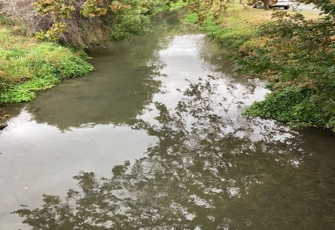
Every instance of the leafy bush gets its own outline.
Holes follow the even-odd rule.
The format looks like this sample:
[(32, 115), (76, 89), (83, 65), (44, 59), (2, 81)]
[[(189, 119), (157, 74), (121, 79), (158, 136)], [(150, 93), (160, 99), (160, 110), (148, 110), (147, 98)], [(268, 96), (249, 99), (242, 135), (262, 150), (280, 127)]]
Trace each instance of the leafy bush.
[(270, 118), (289, 123), (292, 127), (312, 126), (328, 128), (335, 130), (334, 120), (335, 114), (335, 80), (334, 76), (335, 64), (335, 46), (333, 45), (335, 40), (335, 32), (333, 29), (335, 22), (332, 17), (326, 17), (315, 20), (307, 20), (300, 14), (289, 15), (285, 12), (275, 12), (276, 21), (263, 25), (259, 31), (259, 35), (262, 39), (266, 38), (265, 42), (261, 46), (246, 44), (240, 49), (246, 56), (239, 61), (240, 67), (238, 71), (250, 73), (255, 77), (259, 77), (269, 81), (273, 93), (267, 96), (264, 101), (255, 103), (245, 110), (245, 115), (258, 116), (265, 118)]
[(327, 10), (329, 16), (312, 20), (308, 20), (301, 14), (296, 13), (290, 14), (285, 11), (275, 11), (273, 16), (276, 20), (271, 22), (263, 19), (261, 15), (256, 19), (250, 18), (248, 13), (242, 13), (232, 9), (228, 13), (216, 19), (210, 14), (205, 16), (197, 12), (185, 18), (187, 22), (200, 22), (200, 28), (205, 31), (217, 42), (223, 47), (230, 48), (238, 48), (240, 56), (236, 58), (238, 66), (237, 72), (245, 73), (252, 77), (257, 77), (268, 81), (268, 87), (273, 91), (261, 102), (257, 102), (245, 110), (245, 115), (274, 119), (288, 123), (293, 127), (314, 126), (328, 128), (335, 130), (335, 38), (335, 20), (333, 16), (332, 6)]
[(189, 14), (182, 20), (186, 23), (196, 23), (198, 20), (198, 15), (195, 13), (190, 13), (192, 14)]

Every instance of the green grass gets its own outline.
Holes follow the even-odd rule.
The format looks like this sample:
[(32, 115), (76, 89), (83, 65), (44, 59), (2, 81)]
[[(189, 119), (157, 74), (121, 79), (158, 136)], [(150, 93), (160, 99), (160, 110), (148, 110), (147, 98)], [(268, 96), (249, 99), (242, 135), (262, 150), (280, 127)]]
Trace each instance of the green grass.
[[(247, 10), (243, 10), (242, 6), (236, 5), (237, 6), (228, 8), (227, 12), (223, 13), (221, 17), (216, 21), (209, 15), (199, 27), (199, 30), (205, 32), (209, 36), (213, 38), (223, 47), (235, 48), (239, 48), (243, 44), (249, 40), (256, 35), (258, 25), (265, 23), (269, 21), (271, 17), (269, 11), (264, 12), (254, 11), (254, 9)], [(186, 16), (183, 20), (183, 22), (188, 23), (197, 23), (198, 19), (198, 15), (194, 13)]]
[(14, 25), (2, 15), (0, 15), (0, 104), (18, 102), (28, 101), (34, 98), (37, 91), (53, 87), (65, 78), (70, 78), (80, 76), (86, 74), (94, 68), (85, 61), (89, 58), (81, 51), (75, 51), (69, 48), (61, 46), (55, 43), (39, 42), (32, 38), (24, 35), (24, 29), (20, 26)]

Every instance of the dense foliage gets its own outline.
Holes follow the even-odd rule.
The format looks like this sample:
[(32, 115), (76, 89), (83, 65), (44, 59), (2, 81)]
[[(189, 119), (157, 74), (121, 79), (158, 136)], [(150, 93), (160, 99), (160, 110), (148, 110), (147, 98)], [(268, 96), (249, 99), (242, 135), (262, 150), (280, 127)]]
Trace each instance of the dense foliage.
[(126, 38), (133, 34), (143, 34), (148, 32), (149, 19), (149, 15), (176, 0), (164, 0), (160, 1), (150, 0), (72, 0), (14, 0), (6, 4), (6, 11), (13, 19), (18, 20), (26, 26), (29, 34), (35, 34), (37, 38), (49, 41), (60, 41), (65, 44), (80, 47), (85, 47), (96, 44), (103, 44), (108, 40), (121, 40)]
[[(323, 16), (316, 19), (306, 19), (302, 14), (294, 12), (290, 14), (285, 11), (275, 11), (272, 17), (276, 19), (271, 22), (261, 21), (254, 24), (249, 20), (239, 20), (236, 24), (234, 15), (225, 14), (225, 18), (221, 17), (217, 18), (211, 11), (213, 7), (209, 2), (215, 5), (224, 1), (203, 1), (197, 10), (192, 10), (193, 14), (186, 18), (187, 21), (197, 23), (223, 47), (229, 48), (238, 48), (240, 55), (237, 59), (239, 73), (245, 73), (252, 77), (257, 77), (265, 79), (269, 82), (268, 86), (272, 91), (264, 101), (254, 103), (251, 107), (247, 108), (244, 114), (248, 115), (274, 119), (288, 123), (294, 127), (312, 126), (328, 128), (335, 131), (335, 47), (335, 3), (330, 0), (306, 1), (299, 1), (308, 3), (313, 2), (322, 12)], [(206, 12), (205, 16), (200, 12)]]
[[(333, 17), (326, 17), (315, 20), (307, 20), (300, 14), (289, 15), (281, 12), (277, 14), (277, 20), (260, 28), (260, 36), (269, 38), (262, 47), (252, 48), (244, 54), (248, 55), (240, 62), (242, 72), (254, 73), (257, 76), (266, 79), (270, 82), (269, 87), (273, 92), (264, 101), (256, 103), (246, 110), (246, 114), (288, 122), (294, 126), (316, 126), (329, 128), (335, 130), (335, 48), (334, 44), (335, 38), (335, 31), (333, 30), (335, 23)], [(244, 53), (247, 50), (244, 46)]]
[(94, 68), (84, 60), (88, 58), (81, 52), (75, 52), (55, 44), (51, 43), (43, 43), (35, 47), (25, 48), (16, 45), (9, 50), (0, 49), (0, 64), (1, 68), (0, 73), (4, 76), (1, 76), (0, 99), (0, 103), (4, 103), (28, 101), (35, 97), (35, 92), (41, 90), (53, 87), (56, 84), (65, 78), (80, 76), (86, 74)]
[[(29, 34), (36, 34), (37, 38), (49, 41), (60, 41), (66, 44), (84, 47), (93, 44), (102, 44), (109, 36), (110, 38), (114, 27), (119, 33), (119, 27), (123, 25), (123, 33), (134, 32), (139, 32), (134, 29), (136, 26), (140, 29), (142, 25), (148, 23), (148, 19), (141, 15), (140, 0), (131, 1), (125, 0), (111, 2), (102, 0), (77, 0), (73, 1), (65, 0), (15, 0), (10, 3), (7, 8), (10, 15), (15, 19), (19, 20), (26, 25)], [(130, 29), (127, 24), (134, 25)]]
[[(149, 31), (149, 16), (156, 11), (170, 8), (175, 0), (152, 1), (148, 0), (122, 0), (118, 1), (78, 0), (73, 1), (63, 0), (14, 0), (9, 2), (0, 1), (0, 104), (5, 103), (28, 101), (34, 97), (36, 91), (52, 87), (64, 78), (76, 77), (87, 73), (94, 68), (86, 62), (87, 56), (81, 51), (60, 46), (57, 42), (82, 48), (94, 45), (103, 45), (108, 40), (116, 41), (126, 39), (131, 35), (142, 34)], [(45, 42), (41, 43), (29, 36), (30, 34)]]

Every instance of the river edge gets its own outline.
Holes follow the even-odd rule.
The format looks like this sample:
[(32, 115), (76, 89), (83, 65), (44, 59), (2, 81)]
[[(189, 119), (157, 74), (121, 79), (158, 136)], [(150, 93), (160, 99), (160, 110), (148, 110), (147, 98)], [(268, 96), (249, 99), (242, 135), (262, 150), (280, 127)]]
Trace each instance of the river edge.
[[(63, 92), (60, 89), (64, 87), (68, 84), (68, 88), (75, 88), (78, 90), (74, 95), (78, 96), (78, 101), (82, 101), (82, 105), (87, 104), (86, 100), (85, 102), (85, 97), (83, 98), (78, 92), (83, 91), (84, 91), (82, 88), (75, 84), (75, 82), (79, 81), (83, 83), (83, 86), (88, 85), (87, 83), (93, 82), (91, 76), (84, 76), (86, 77), (76, 79), (74, 80), (68, 80), (64, 82), (58, 87), (56, 87), (45, 92), (42, 92), (40, 96), (36, 98), (33, 102), (28, 104), (35, 104), (44, 95), (44, 98), (49, 98), (51, 91)], [(42, 122), (45, 120), (39, 122), (41, 125), (36, 131), (37, 138), (33, 136), (34, 134), (29, 128), (19, 125), (17, 125), (17, 127), (23, 129), (26, 134), (27, 135), (22, 135), (22, 137), (25, 136), (25, 137), (30, 136), (31, 139), (32, 137), (33, 142), (31, 143), (37, 143), (36, 139), (40, 143), (45, 143), (42, 139), (43, 136), (44, 137), (42, 128), (43, 124), (46, 124), (46, 122)], [(66, 139), (71, 139), (71, 143), (72, 141), (76, 147), (78, 146), (82, 146), (83, 143), (88, 142), (91, 140), (88, 136), (84, 135), (78, 135), (78, 132), (77, 135), (72, 136), (72, 140), (71, 138), (63, 138)], [(53, 103), (47, 103), (46, 106), (37, 106), (31, 110), (37, 113), (35, 114), (39, 114), (42, 118), (48, 119), (46, 115), (43, 111), (45, 107), (53, 107), (55, 106), (49, 105)], [(92, 95), (90, 94), (87, 99), (90, 101), (97, 103), (99, 100), (99, 102), (104, 101), (99, 98), (100, 92), (108, 91), (106, 90), (100, 90), (96, 95)], [(55, 159), (61, 160), (62, 158), (67, 160), (66, 156), (67, 156), (71, 155), (66, 153), (60, 155), (52, 156), (55, 154), (44, 154), (49, 151), (45, 151), (43, 152), (42, 152), (41, 156), (46, 156), (46, 155), (55, 157)], [(270, 171), (261, 175), (261, 176), (269, 182), (269, 179), (271, 183), (271, 176), (269, 178), (269, 173), (272, 175), (271, 172), (274, 172), (273, 167), (265, 167)], [(21, 160), (19, 161), (22, 165), (22, 166), (20, 165), (16, 168), (19, 169), (23, 166), (24, 166), (29, 165), (29, 161), (26, 161), (21, 158), (17, 156), (16, 158)], [(120, 89), (119, 93), (125, 92), (128, 90), (123, 90), (123, 88), (112, 84), (108, 84), (106, 83), (103, 85), (109, 85), (113, 87), (115, 89)], [(63, 107), (64, 108), (72, 108), (68, 110), (74, 111), (78, 111), (77, 110), (74, 106), (69, 106), (69, 100), (65, 99), (64, 102), (65, 100), (67, 106)], [(193, 127), (196, 127), (201, 132), (207, 128), (206, 126), (200, 123), (197, 125)], [(257, 160), (263, 160), (267, 158), (258, 155), (256, 160), (249, 159), (247, 162), (257, 162)], [(29, 182), (31, 186), (27, 185), (24, 185), (23, 189), (24, 188), (26, 192), (31, 191), (31, 190), (33, 183)], [(29, 159), (30, 159), (34, 157), (32, 155), (27, 153), (27, 149), (25, 148), (23, 152), (24, 155)], [(17, 152), (19, 151), (15, 151), (15, 148), (11, 149), (12, 148), (8, 145), (4, 143), (2, 146), (7, 147), (13, 153)], [(7, 154), (4, 150), (2, 156), (12, 156), (14, 160), (16, 155), (8, 153)], [(20, 204), (26, 204), (30, 203), (26, 198), (26, 196), (24, 196), (24, 201), (17, 203)], [(286, 175), (285, 171), (282, 173), (274, 174), (275, 178), (280, 178), (280, 175)], [(201, 163), (202, 162), (206, 162), (207, 159), (213, 159), (206, 156), (207, 157), (203, 157), (203, 159), (199, 159)], [(273, 143), (274, 150), (275, 148), (276, 150), (279, 145), (280, 147), (280, 143), (276, 142)], [(65, 130), (63, 135), (62, 133), (58, 134), (63, 136), (70, 133), (70, 130)], [(259, 166), (255, 165), (250, 168), (252, 168), (256, 170), (260, 169), (261, 165), (261, 163)], [(225, 156), (219, 155), (220, 157), (217, 159), (222, 161), (226, 159)], [(36, 147), (38, 147), (39, 146), (34, 147), (34, 145), (26, 145), (29, 146), (33, 149), (33, 152), (36, 152)], [(167, 137), (174, 137), (173, 133), (169, 132), (166, 136)], [(95, 154), (91, 156), (87, 156), (87, 158), (90, 162), (95, 155)], [(54, 95), (57, 99), (57, 95), (67, 95), (63, 93), (54, 93)], [(92, 130), (94, 130), (89, 126), (91, 126), (95, 125), (88, 124), (87, 131)], [(24, 175), (28, 175), (29, 170), (22, 170), (23, 173), (24, 171)], [(307, 189), (303, 189), (301, 190), (293, 190), (298, 192), (302, 191), (306, 193)], [(53, 143), (57, 143), (57, 146), (62, 145), (60, 142), (55, 140)], [(81, 171), (82, 169), (91, 170), (81, 166), (83, 165), (79, 163)], [(78, 175), (76, 174), (72, 174), (72, 171), (71, 173), (67, 173), (67, 177), (69, 177), (73, 175)], [(216, 191), (214, 194), (215, 197), (219, 197), (219, 196), (216, 192), (220, 192), (217, 190), (213, 190)], [(3, 160), (4, 165), (12, 165), (7, 163), (9, 162), (7, 161)], [(311, 145), (316, 146), (315, 141), (310, 141)], [(28, 117), (24, 119), (27, 121), (31, 121), (31, 117)], [(99, 148), (100, 149), (106, 149), (100, 143)], [(102, 162), (106, 162), (106, 157), (109, 155), (105, 155)], [(42, 174), (38, 174), (36, 175), (41, 175), (42, 178), (46, 178), (46, 175)], [(273, 187), (280, 189), (277, 191), (279, 191), (283, 190), (280, 185), (279, 187)], [(60, 119), (63, 120), (69, 120), (67, 115), (63, 116), (67, 119)], [(275, 166), (276, 162), (274, 159), (273, 164), (269, 165), (271, 166)], [(174, 49), (170, 49), (171, 53), (176, 53)], [(244, 146), (249, 146), (250, 142), (246, 142)], [(191, 154), (193, 152), (190, 148), (190, 154), (188, 154), (186, 154), (191, 156), (194, 154)], [(84, 159), (86, 158), (81, 155), (83, 154), (80, 154), (80, 159)], [(10, 181), (14, 181), (15, 180), (11, 180), (11, 177), (7, 178), (8, 177), (3, 177), (6, 178)], [(90, 74), (94, 74), (95, 75), (100, 73), (97, 71)], [(18, 164), (17, 160), (16, 162), (15, 160), (13, 165), (18, 165)], [(67, 111), (64, 109), (58, 109), (58, 111)], [(216, 143), (225, 143), (222, 141), (216, 141)], [(52, 138), (48, 137), (50, 138), (45, 138), (50, 141), (54, 138)], [(183, 51), (192, 51), (192, 49), (187, 49)], [(168, 56), (169, 52), (164, 52), (165, 55)], [(96, 60), (92, 59), (96, 62), (94, 63), (99, 63), (99, 60)], [(51, 112), (48, 114), (52, 116), (55, 114)], [(17, 142), (12, 146), (18, 146), (18, 142)], [(31, 122), (26, 122), (31, 124), (36, 123), (33, 121)], [(55, 161), (51, 160), (52, 165), (54, 165)], [(126, 104), (129, 104), (127, 103), (122, 103), (124, 108)], [(152, 192), (154, 187), (150, 187), (149, 191), (150, 189)], [(218, 207), (223, 207), (224, 205), (219, 204)], [(56, 147), (51, 146), (51, 148), (55, 149), (58, 147), (54, 146)], [(270, 152), (269, 152), (270, 157), (274, 154)], [(49, 174), (52, 175), (58, 175), (58, 173), (52, 173), (54, 174)], [(241, 142), (235, 146), (241, 146)], [(228, 154), (233, 157), (236, 154)], [(179, 140), (183, 140), (180, 138), (175, 138), (175, 139)], [(47, 133), (51, 133), (51, 130), (48, 130)], [(332, 162), (331, 160), (327, 160), (328, 163)], [(112, 127), (106, 127), (107, 130), (109, 128), (112, 129)], [(207, 147), (210, 147), (211, 143), (209, 142), (208, 141), (209, 146)], [(86, 148), (84, 152), (89, 152)], [(183, 194), (182, 192), (178, 192), (177, 194)], [(245, 155), (248, 159), (249, 154)], [(175, 61), (175, 58), (170, 58), (174, 61)], [(111, 99), (117, 97), (108, 97)], [(188, 52), (180, 52), (184, 54)], [(232, 86), (236, 86), (236, 84), (232, 84)], [(80, 113), (86, 115), (88, 114), (86, 113)], [(206, 120), (209, 116), (205, 116)], [(121, 137), (123, 136), (121, 135), (115, 135)], [(333, 149), (335, 148), (329, 147), (329, 149)], [(69, 150), (72, 148), (64, 148)], [(193, 109), (193, 106), (188, 107)], [(286, 178), (291, 180), (291, 177)], [(138, 191), (141, 190), (142, 192), (142, 189), (137, 189)], [(283, 202), (278, 202), (279, 205)], [(102, 70), (104, 68), (97, 68)], [(33, 116), (35, 120), (37, 117)], [(268, 135), (272, 136), (270, 132)], [(137, 150), (137, 152), (143, 152), (138, 150)], [(302, 196), (300, 193), (298, 197)], [(183, 151), (181, 156), (184, 155)], [(81, 129), (85, 129), (83, 126)], [(16, 131), (12, 133), (16, 134)], [(219, 136), (221, 132), (219, 132), (218, 134)], [(237, 133), (241, 135), (241, 132)], [(109, 135), (103, 135), (106, 137)], [(107, 158), (110, 159), (114, 157), (112, 157)], [(292, 160), (296, 160), (294, 157)], [(34, 168), (40, 168), (35, 166)], [(63, 172), (66, 170), (60, 170)], [(15, 175), (17, 174), (13, 173), (11, 174)], [(220, 181), (220, 184), (222, 184), (222, 181)], [(308, 210), (305, 207), (304, 210)], [(178, 223), (178, 220), (174, 222)], [(173, 200), (171, 199), (165, 199), (168, 200)], [(204, 57), (209, 57), (208, 55)], [(178, 79), (184, 79), (182, 78), (178, 77), (180, 78)], [(68, 99), (72, 98), (74, 97), (70, 97)], [(167, 138), (167, 144), (168, 142), (169, 138), (168, 140)], [(329, 143), (334, 143), (330, 141)], [(237, 191), (233, 189), (232, 191)], [(130, 144), (133, 145), (133, 142)], [(202, 152), (206, 152), (204, 151), (199, 151)], [(141, 42), (141, 46), (143, 46)], [(137, 104), (139, 103), (135, 103), (133, 104)], [(194, 109), (196, 108), (198, 107), (194, 107)], [(109, 116), (110, 118), (113, 116)], [(93, 141), (91, 142), (95, 142), (97, 141)], [(307, 147), (306, 152), (308, 148), (309, 147)], [(43, 163), (40, 165), (44, 165)], [(220, 164), (218, 165), (222, 165), (224, 164)], [(273, 197), (277, 197), (279, 196), (275, 196)], [(193, 63), (190, 64), (194, 64), (194, 61)], [(52, 100), (48, 101), (51, 102)], [(212, 121), (211, 124), (213, 125)], [(109, 63), (108, 60), (107, 63)], [(258, 92), (258, 90), (255, 91)], [(198, 136), (201, 137), (201, 135)], [(101, 167), (101, 165), (98, 166)], [(60, 169), (62, 169), (61, 166)], [(117, 65), (120, 66), (122, 65)], [(171, 65), (166, 65), (169, 66)], [(139, 84), (134, 84), (137, 85)], [(41, 108), (43, 109), (38, 109)], [(169, 146), (171, 145), (166, 145)], [(199, 145), (202, 146), (204, 145)], [(204, 150), (206, 149), (205, 147)], [(106, 151), (109, 152), (111, 151)], [(319, 154), (314, 154), (317, 155)], [(286, 163), (287, 165), (287, 160)], [(253, 167), (256, 166), (258, 167)], [(212, 180), (207, 180), (210, 181)], [(232, 186), (234, 185), (229, 185)], [(2, 186), (5, 187), (7, 186)], [(287, 187), (286, 185), (285, 188)], [(269, 196), (272, 197), (274, 196)], [(8, 199), (3, 199), (6, 200)], [(328, 212), (331, 213), (333, 212)], [(272, 215), (275, 216), (277, 215)]]
[[(244, 10), (240, 4), (228, 9), (225, 16), (220, 19), (215, 19), (209, 14), (200, 24), (200, 30), (204, 32), (222, 48), (228, 50), (227, 57), (236, 61), (236, 72), (252, 79), (258, 78), (269, 82), (266, 86), (270, 91), (264, 100), (253, 104), (245, 109), (243, 115), (256, 118), (271, 119), (285, 123), (294, 129), (299, 129), (309, 127), (325, 129), (335, 132), (335, 93), (332, 73), (328, 70), (333, 68), (334, 48), (326, 32), (309, 33), (309, 27), (328, 28), (328, 24), (334, 21), (331, 15), (306, 12), (302, 12), (298, 9), (291, 12), (283, 10), (275, 10), (271, 11), (260, 9)], [(198, 23), (198, 17), (195, 13), (186, 17), (186, 21), (190, 23)], [(308, 38), (303, 36), (308, 34)]]
[[(0, 32), (8, 34), (12, 40), (14, 36), (21, 39), (17, 40), (13, 40), (11, 46), (14, 47), (21, 47), (28, 44), (28, 47), (43, 44), (61, 47), (65, 51), (69, 53), (76, 61), (71, 63), (73, 69), (78, 68), (84, 69), (81, 72), (67, 76), (63, 74), (63, 76), (54, 76), (54, 78), (48, 81), (35, 84), (33, 79), (31, 80), (32, 84), (28, 83), (31, 82), (25, 78), (19, 80), (19, 84), (15, 84), (20, 89), (14, 88), (10, 91), (6, 92), (8, 98), (12, 97), (17, 99), (9, 100), (3, 103), (3, 98), (0, 97), (0, 131), (7, 126), (7, 122), (13, 117), (12, 114), (8, 114), (6, 111), (6, 107), (13, 107), (9, 104), (14, 104), (24, 102), (28, 102), (34, 99), (37, 92), (46, 90), (54, 87), (61, 83), (65, 79), (83, 76), (92, 71), (94, 71), (94, 66), (90, 62), (90, 53), (99, 52), (99, 50), (103, 52), (106, 47), (97, 46), (92, 49), (88, 50), (81, 49), (81, 50), (74, 49), (70, 47), (65, 47), (55, 44), (56, 43), (41, 42), (34, 38), (25, 36), (19, 30), (24, 30), (23, 28), (15, 25), (4, 16), (5, 15), (0, 14)], [(189, 14), (181, 8), (177, 8), (166, 12), (162, 12), (159, 14), (166, 14), (178, 11), (179, 17), (181, 18), (181, 22), (189, 25), (193, 24), (193, 29), (194, 29), (200, 32), (204, 32), (204, 30), (192, 23), (189, 23), (185, 18)], [(52, 68), (59, 72), (62, 67), (63, 66), (59, 65), (62, 60), (58, 58), (58, 61), (54, 62)], [(50, 56), (57, 56), (59, 53), (48, 55), (42, 54), (41, 59), (46, 59)], [(229, 53), (233, 52), (237, 54), (237, 47), (230, 49)], [(52, 50), (48, 48), (47, 52), (52, 52)], [(16, 96), (17, 92), (21, 95)], [(22, 44), (20, 40), (24, 40)]]
[[(263, 10), (260, 14), (259, 8), (257, 18), (255, 18), (254, 12), (246, 11), (242, 14), (242, 18), (237, 20), (233, 17), (237, 12), (241, 12), (242, 6), (238, 5), (236, 7), (229, 9), (225, 15), (226, 19), (218, 23), (211, 22), (210, 20), (204, 25), (198, 27), (199, 31), (206, 32), (208, 36), (212, 36), (214, 42), (223, 44), (221, 47), (227, 50), (226, 57), (236, 61), (238, 63), (245, 62), (244, 57), (250, 55), (247, 53), (256, 48), (253, 46), (261, 47), (265, 45), (266, 39), (262, 41), (262, 39), (257, 40), (257, 27), (271, 21), (272, 12)], [(245, 115), (256, 117), (268, 118), (278, 120), (287, 123), (293, 128), (308, 127), (326, 128), (331, 129), (333, 128), (325, 125), (319, 125), (309, 122), (296, 122), (292, 119), (281, 120), (275, 115), (271, 115), (267, 117), (264, 117), (261, 112), (257, 113), (249, 110), (252, 106), (247, 108)], [(49, 84), (46, 86), (42, 85), (37, 88), (27, 90), (29, 94), (33, 94), (38, 91), (55, 86), (57, 84)], [(0, 130), (2, 126), (4, 129), (10, 116), (5, 113), (0, 117)], [(194, 15), (186, 15), (181, 18), (184, 23), (195, 23)], [(245, 74), (245, 77), (256, 78), (260, 76), (249, 71), (241, 71), (241, 74)], [(86, 70), (84, 71), (92, 71), (93, 67), (84, 66)], [(21, 101), (29, 101), (35, 96), (28, 97)], [(307, 17), (314, 18), (315, 14), (306, 14)], [(222, 35), (226, 29), (228, 31), (234, 31), (231, 33), (226, 33), (226, 35)], [(248, 21), (247, 25), (239, 25), (244, 21)], [(72, 77), (82, 76), (80, 74)], [(274, 95), (273, 91), (270, 95)], [(83, 59), (88, 58), (88, 55)], [(224, 45), (222, 41), (225, 40)], [(218, 37), (215, 36), (219, 33)]]

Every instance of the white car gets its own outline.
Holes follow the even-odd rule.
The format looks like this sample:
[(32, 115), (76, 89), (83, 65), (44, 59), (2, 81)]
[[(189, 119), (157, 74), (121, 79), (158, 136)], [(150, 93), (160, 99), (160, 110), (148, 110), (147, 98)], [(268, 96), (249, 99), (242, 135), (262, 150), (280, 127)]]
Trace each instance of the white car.
[[(275, 1), (270, 1), (269, 4), (269, 8), (281, 8), (281, 7), (285, 9), (289, 9), (292, 4), (290, 0), (273, 0)], [(264, 3), (260, 0), (257, 0), (253, 2), (252, 7), (256, 8), (260, 7), (264, 7)]]
[(290, 0), (279, 0), (274, 4), (270, 4), (269, 7), (272, 8), (279, 8), (283, 7), (285, 9), (289, 9), (291, 5), (291, 4)]

